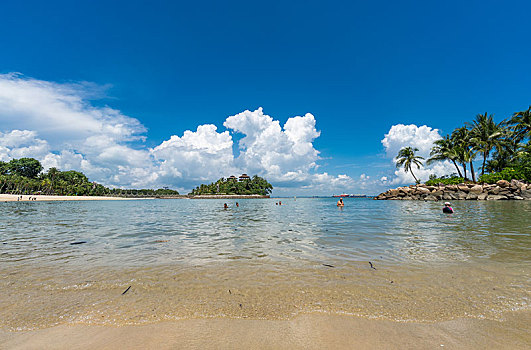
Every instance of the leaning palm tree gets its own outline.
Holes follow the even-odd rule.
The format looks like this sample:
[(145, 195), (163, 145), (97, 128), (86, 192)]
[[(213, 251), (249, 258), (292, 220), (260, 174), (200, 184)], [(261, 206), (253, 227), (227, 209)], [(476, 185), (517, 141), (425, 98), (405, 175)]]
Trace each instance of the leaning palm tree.
[(403, 166), (406, 173), (411, 171), (411, 175), (414, 177), (416, 184), (421, 182), (417, 179), (412, 170), (412, 164), (416, 165), (419, 170), (423, 162), (419, 161), (424, 159), (423, 157), (415, 155), (419, 148), (403, 147), (398, 153), (396, 160), (396, 167), (399, 168)]
[(522, 111), (514, 113), (512, 117), (508, 122), (509, 125), (511, 125), (516, 137), (520, 140), (527, 138), (531, 142), (531, 105), (526, 111)]
[(437, 161), (442, 161), (449, 160), (453, 163), (457, 170), (459, 177), (463, 177), (460, 169), (456, 161), (459, 155), (458, 151), (449, 135), (447, 135), (441, 139), (435, 141), (433, 146), (430, 152), (430, 158), (426, 162), (427, 166)]
[(490, 153), (496, 146), (500, 144), (501, 139), (504, 134), (502, 124), (503, 122), (499, 123), (495, 123), (492, 115), (487, 116), (487, 113), (483, 114), (478, 114), (471, 124), (466, 123), (471, 127), (470, 132), (470, 143), (473, 150), (483, 154), (483, 159), (481, 171), (481, 175), (484, 175), (486, 161)]

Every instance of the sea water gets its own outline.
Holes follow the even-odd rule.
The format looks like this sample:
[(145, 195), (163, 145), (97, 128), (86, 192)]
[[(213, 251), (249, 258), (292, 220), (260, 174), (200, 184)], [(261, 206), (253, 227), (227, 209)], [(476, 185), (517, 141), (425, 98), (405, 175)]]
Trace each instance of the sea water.
[(505, 312), (529, 309), (531, 293), (531, 201), (461, 201), (453, 203), (455, 214), (442, 214), (442, 203), (415, 201), (376, 201), (368, 199), (345, 199), (345, 208), (337, 208), (333, 198), (212, 200), (165, 199), (110, 201), (18, 202), (0, 203), (0, 327), (11, 329), (31, 329), (66, 323), (111, 324), (135, 324), (175, 319), (205, 317), (230, 317), (264, 319), (286, 319), (301, 313), (325, 312), (404, 321), (429, 322), (464, 317), (500, 319)]

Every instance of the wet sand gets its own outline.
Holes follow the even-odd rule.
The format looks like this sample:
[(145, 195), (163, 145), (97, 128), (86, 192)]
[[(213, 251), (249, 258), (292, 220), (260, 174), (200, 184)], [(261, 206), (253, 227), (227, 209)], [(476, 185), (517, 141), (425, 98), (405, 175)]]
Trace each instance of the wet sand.
[[(21, 201), (30, 201), (29, 197), (36, 198), (36, 201), (73, 201), (96, 200), (131, 200), (136, 198), (111, 197), (99, 196), (66, 196), (44, 195), (22, 195)], [(0, 201), (9, 202), (17, 200), (21, 195), (6, 194), (0, 194)]]
[(528, 349), (531, 345), (530, 327), (531, 323), (531, 312), (515, 312), (506, 315), (504, 321), (469, 319), (461, 319), (432, 323), (397, 322), (382, 320), (373, 320), (348, 316), (313, 314), (302, 315), (290, 320), (197, 319), (182, 320), (145, 325), (116, 327), (106, 326), (66, 325), (32, 331), (14, 332), (0, 330), (0, 347), (8, 349), (187, 349), (364, 349)]

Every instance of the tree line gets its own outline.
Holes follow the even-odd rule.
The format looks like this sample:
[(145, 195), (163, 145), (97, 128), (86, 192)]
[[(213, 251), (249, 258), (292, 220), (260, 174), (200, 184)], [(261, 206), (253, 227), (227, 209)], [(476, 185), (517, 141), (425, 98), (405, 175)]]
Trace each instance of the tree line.
[[(429, 183), (433, 184), (440, 183), (457, 183), (465, 181), (493, 183), (501, 179), (509, 180), (516, 179), (531, 182), (531, 106), (526, 110), (514, 113), (510, 118), (497, 123), (492, 115), (486, 113), (477, 115), (472, 122), (468, 122), (435, 142), (425, 163), (427, 165), (440, 161), (449, 161), (454, 165), (456, 173), (438, 178), (431, 174)], [(413, 165), (420, 169), (423, 164), (423, 157), (417, 155), (418, 148), (410, 147), (405, 147), (399, 150), (396, 160), (397, 168), (404, 167), (405, 171), (411, 173), (417, 183), (421, 183), (413, 172)], [(476, 179), (476, 171), (473, 163), (476, 159), (481, 161), (480, 176)]]
[(0, 193), (16, 194), (21, 195), (42, 194), (46, 195), (85, 196), (112, 196), (131, 197), (154, 196), (164, 196), (179, 195), (177, 191), (165, 188), (156, 190), (152, 189), (128, 189), (108, 188), (95, 182), (90, 182), (86, 176), (81, 172), (71, 170), (69, 171), (61, 171), (53, 167), (44, 172), (41, 164), (38, 160), (31, 158), (21, 158), (19, 159), (13, 159), (8, 162), (0, 161)]
[(252, 178), (241, 181), (232, 178), (222, 178), (210, 184), (202, 184), (193, 189), (190, 195), (213, 195), (217, 194), (222, 195), (267, 195), (271, 193), (273, 189), (273, 186), (263, 178), (255, 175)]

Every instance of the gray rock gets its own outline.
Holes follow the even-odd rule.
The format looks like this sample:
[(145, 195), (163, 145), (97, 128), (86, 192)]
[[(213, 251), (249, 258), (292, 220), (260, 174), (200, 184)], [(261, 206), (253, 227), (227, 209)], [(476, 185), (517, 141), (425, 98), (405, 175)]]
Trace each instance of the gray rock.
[(468, 193), (470, 189), (467, 185), (463, 184), (458, 184), (460, 185), (457, 185), (458, 190), (465, 192), (467, 192)]
[(465, 200), (467, 196), (467, 193), (463, 192), (464, 191), (460, 191), (456, 193), (457, 195), (457, 199), (460, 200)]
[(471, 192), (469, 193), (468, 193), (465, 199), (468, 200), (477, 200), (478, 198), (478, 194)]
[(488, 193), (484, 192), (479, 194), (477, 199), (480, 200), (486, 200), (486, 199), (488, 195)]
[(417, 187), (417, 189), (416, 189), (418, 193), (426, 193), (426, 194), (431, 192), (430, 189), (423, 187)]
[(524, 198), (519, 196), (514, 196), (513, 199), (516, 200), (524, 200)]
[(527, 189), (525, 190), (521, 190), (520, 195), (522, 197), (525, 199), (531, 199), (531, 189)]
[(450, 193), (445, 192), (442, 197), (443, 200), (450, 200), (454, 199), (450, 194)]
[(507, 197), (506, 196), (498, 195), (488, 195), (487, 198), (487, 200), (507, 200)]
[(493, 187), (489, 189), (488, 193), (493, 195), (497, 195), (500, 192), (501, 188), (497, 187)]
[(500, 180), (496, 182), (496, 186), (497, 185), (500, 187), (504, 188), (509, 186), (511, 184), (508, 181), (504, 180)]
[(424, 200), (429, 201), (437, 201), (437, 198), (436, 197), (432, 195), (429, 195), (425, 197)]
[(474, 185), (474, 186), (470, 188), (470, 192), (473, 193), (478, 194), (482, 192), (483, 192), (483, 187), (480, 185)]

